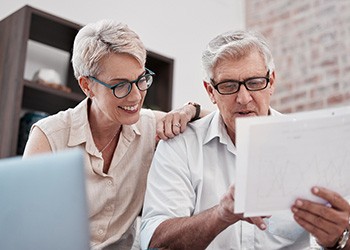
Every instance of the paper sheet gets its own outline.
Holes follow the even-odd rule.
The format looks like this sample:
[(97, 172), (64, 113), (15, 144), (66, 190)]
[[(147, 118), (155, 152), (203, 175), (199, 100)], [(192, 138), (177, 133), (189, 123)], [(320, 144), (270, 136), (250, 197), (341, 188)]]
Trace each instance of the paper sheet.
[(243, 118), (237, 119), (236, 126), (237, 164), (235, 198), (235, 213), (244, 213), (245, 217), (270, 215), (277, 211), (290, 209), (296, 198), (304, 198), (323, 203), (324, 201), (311, 194), (311, 187), (318, 185), (334, 190), (344, 196), (350, 196), (350, 107), (345, 107), (278, 116)]

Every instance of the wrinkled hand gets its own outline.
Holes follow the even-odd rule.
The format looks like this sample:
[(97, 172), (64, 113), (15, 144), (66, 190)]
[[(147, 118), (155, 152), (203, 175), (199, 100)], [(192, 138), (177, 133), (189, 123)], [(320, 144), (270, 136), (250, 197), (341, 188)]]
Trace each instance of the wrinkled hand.
[(313, 194), (327, 201), (329, 204), (326, 205), (302, 199), (298, 199), (292, 207), (292, 212), (294, 213), (294, 217), (297, 223), (314, 236), (319, 244), (324, 247), (331, 247), (335, 246), (343, 232), (349, 226), (350, 204), (342, 197), (339, 194), (325, 188), (315, 187), (311, 189)]
[(234, 211), (234, 189), (235, 191), (234, 185), (231, 185), (228, 190), (222, 197), (220, 201), (219, 206), (217, 207), (220, 218), (226, 222), (232, 224), (236, 223), (239, 220), (243, 220), (248, 222), (257, 226), (262, 230), (266, 230), (266, 225), (263, 219), (263, 217), (253, 217), (245, 218), (244, 219), (243, 214), (235, 214)]
[(157, 140), (161, 139), (166, 140), (172, 138), (186, 130), (187, 123), (194, 117), (196, 111), (194, 106), (192, 105), (186, 105), (178, 109), (173, 110), (166, 114), (165, 115), (161, 120), (157, 122), (156, 128), (157, 136)]

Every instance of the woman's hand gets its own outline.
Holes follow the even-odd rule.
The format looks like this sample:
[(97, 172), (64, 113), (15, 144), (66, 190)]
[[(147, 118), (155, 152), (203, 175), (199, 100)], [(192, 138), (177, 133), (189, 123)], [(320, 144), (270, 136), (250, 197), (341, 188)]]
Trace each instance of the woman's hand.
[(172, 138), (181, 133), (185, 131), (187, 125), (196, 114), (196, 109), (192, 104), (187, 104), (182, 107), (171, 111), (167, 113), (160, 112), (156, 113), (157, 119), (156, 131), (157, 135), (157, 141), (161, 140), (159, 139), (166, 140)]

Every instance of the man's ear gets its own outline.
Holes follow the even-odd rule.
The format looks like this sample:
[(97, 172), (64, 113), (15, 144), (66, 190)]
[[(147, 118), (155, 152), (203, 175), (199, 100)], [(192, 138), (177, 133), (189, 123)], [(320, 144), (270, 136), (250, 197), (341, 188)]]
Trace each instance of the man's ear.
[(203, 84), (206, 90), (209, 97), (213, 104), (217, 104), (216, 103), (215, 97), (213, 93), (214, 89), (212, 85), (209, 83), (205, 81), (203, 81)]
[(90, 98), (94, 96), (93, 92), (90, 87), (90, 79), (89, 81), (88, 77), (82, 76), (78, 78), (79, 85), (82, 90), (85, 94), (86, 96)]
[(269, 88), (270, 94), (271, 96), (274, 92), (275, 86), (276, 75), (275, 70), (273, 70), (270, 75), (270, 86)]

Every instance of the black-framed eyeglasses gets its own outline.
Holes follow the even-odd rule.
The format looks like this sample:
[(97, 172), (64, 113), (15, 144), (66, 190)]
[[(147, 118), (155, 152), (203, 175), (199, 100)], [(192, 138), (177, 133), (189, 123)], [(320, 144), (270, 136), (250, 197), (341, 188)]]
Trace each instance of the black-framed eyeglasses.
[(215, 84), (213, 79), (211, 79), (212, 84), (215, 89), (221, 94), (224, 95), (228, 95), (236, 93), (240, 90), (241, 85), (244, 85), (247, 90), (250, 91), (257, 91), (265, 89), (267, 87), (270, 80), (270, 70), (268, 70), (266, 76), (264, 77), (254, 77), (244, 80), (246, 81), (241, 81), (229, 80), (221, 82)]
[(152, 85), (153, 81), (153, 75), (155, 75), (155, 73), (149, 69), (145, 68), (146, 72), (133, 81), (126, 81), (120, 82), (114, 85), (110, 85), (92, 76), (88, 76), (89, 78), (98, 83), (112, 90), (115, 97), (120, 99), (121, 98), (125, 97), (130, 93), (132, 88), (132, 84), (135, 83), (135, 84), (140, 91), (144, 91), (146, 90)]

